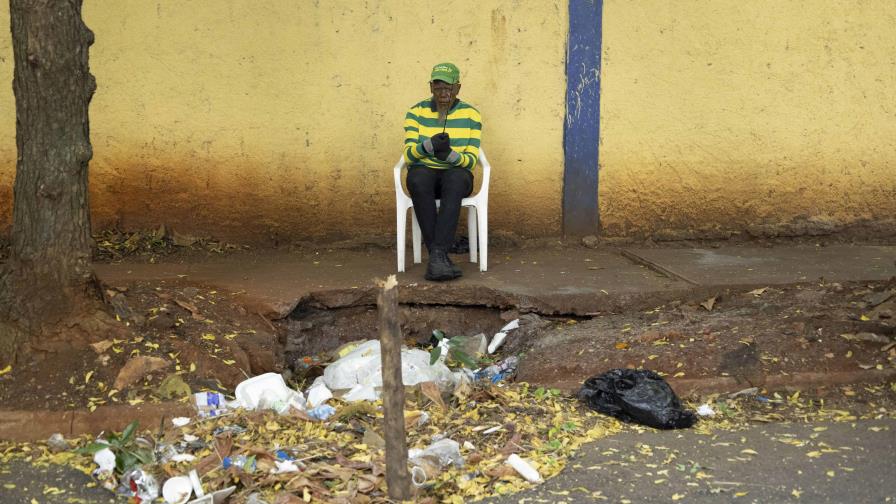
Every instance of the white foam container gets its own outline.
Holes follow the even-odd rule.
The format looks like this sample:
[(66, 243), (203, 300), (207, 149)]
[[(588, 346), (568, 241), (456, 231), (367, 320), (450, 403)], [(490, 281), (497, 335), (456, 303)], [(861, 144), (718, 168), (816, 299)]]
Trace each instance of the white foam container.
[(302, 399), (304, 399), (300, 393), (288, 387), (282, 377), (279, 373), (267, 373), (247, 379), (238, 384), (235, 390), (235, 397), (242, 407), (250, 410), (254, 410), (258, 408), (259, 402), (265, 394), (268, 398), (275, 397), (287, 402), (297, 396)]

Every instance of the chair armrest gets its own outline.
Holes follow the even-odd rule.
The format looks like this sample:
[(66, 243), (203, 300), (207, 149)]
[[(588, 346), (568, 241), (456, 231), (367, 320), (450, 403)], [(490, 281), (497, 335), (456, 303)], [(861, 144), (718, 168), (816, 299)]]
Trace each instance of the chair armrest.
[(401, 178), (401, 173), (402, 169), (406, 166), (406, 161), (403, 154), (394, 167), (394, 179), (396, 195), (396, 198), (406, 197), (403, 188)]
[(486, 199), (488, 198), (488, 194), (490, 179), (490, 164), (483, 150), (480, 146), (479, 155), (479, 161), (482, 168), (482, 185), (481, 183), (479, 194), (481, 198)]

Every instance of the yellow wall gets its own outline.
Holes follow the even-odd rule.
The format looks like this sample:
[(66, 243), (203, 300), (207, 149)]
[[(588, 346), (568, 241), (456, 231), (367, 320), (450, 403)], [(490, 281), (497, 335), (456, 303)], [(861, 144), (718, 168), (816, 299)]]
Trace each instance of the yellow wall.
[(666, 0), (604, 0), (599, 199), (603, 231), (610, 235), (701, 236), (743, 232), (753, 233), (796, 232), (866, 221), (893, 224), (896, 206), (896, 12), (892, 1), (788, 0), (691, 0), (673, 3)]
[[(91, 67), (100, 85), (90, 109), (95, 158), (91, 165), (91, 194), (95, 227), (148, 228), (164, 223), (180, 231), (243, 240), (299, 240), (392, 234), (394, 228), (391, 168), (401, 149), (405, 108), (427, 95), (428, 70), (435, 61), (452, 60), (462, 68), (462, 97), (479, 107), (484, 117), (484, 145), (494, 165), (490, 215), (492, 230), (528, 235), (557, 234), (561, 225), (562, 157), (567, 2), (473, 1), (246, 0), (214, 1), (86, 0), (84, 14), (98, 41), (91, 51)], [(599, 199), (604, 235), (675, 237), (804, 232), (860, 222), (893, 223), (896, 205), (896, 8), (883, 1), (787, 0), (640, 1), (604, 0)], [(11, 191), (15, 161), (11, 42), (5, 29), (0, 36), (0, 100), (0, 230), (11, 222)], [(0, 26), (9, 26), (8, 3), (0, 3)]]
[[(438, 61), (451, 60), (462, 69), (462, 98), (479, 107), (484, 119), (483, 144), (492, 162), (491, 227), (531, 235), (555, 233), (559, 227), (562, 171), (562, 119), (564, 114), (566, 3), (559, 0), (543, 1), (520, 8), (516, 0), (483, 3), (470, 0), (430, 1), (191, 0), (165, 1), (131, 0), (86, 0), (84, 18), (97, 37), (89, 58), (99, 86), (91, 106), (91, 134), (95, 155), (91, 165), (91, 195), (95, 229), (115, 224), (124, 229), (150, 228), (165, 223), (180, 231), (239, 239), (305, 240), (318, 237), (350, 237), (394, 234), (394, 199), (391, 169), (402, 149), (404, 112), (428, 94), (429, 69)], [(8, 224), (15, 159), (13, 94), (9, 85), (0, 90), (0, 219)], [(9, 83), (12, 77), (11, 43), (8, 29), (0, 32), (0, 82)], [(0, 26), (9, 26), (7, 2), (0, 4)]]

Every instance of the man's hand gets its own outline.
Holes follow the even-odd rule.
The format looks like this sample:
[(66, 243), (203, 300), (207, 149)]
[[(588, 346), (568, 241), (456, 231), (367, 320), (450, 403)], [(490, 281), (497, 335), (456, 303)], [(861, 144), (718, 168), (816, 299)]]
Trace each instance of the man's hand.
[(450, 145), (450, 136), (446, 133), (440, 133), (431, 137), (435, 157), (440, 160), (445, 161), (452, 151)]

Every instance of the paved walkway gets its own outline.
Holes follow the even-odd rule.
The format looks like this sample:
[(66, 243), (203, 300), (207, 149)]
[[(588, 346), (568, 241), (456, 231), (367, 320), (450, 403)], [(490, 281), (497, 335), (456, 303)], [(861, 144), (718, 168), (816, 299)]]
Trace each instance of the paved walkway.
[(856, 503), (891, 502), (896, 491), (896, 481), (891, 477), (896, 469), (896, 459), (891, 455), (896, 438), (896, 421), (888, 419), (839, 423), (777, 423), (766, 425), (752, 425), (744, 430), (704, 435), (693, 430), (632, 432), (611, 437), (583, 447), (560, 475), (533, 489), (510, 496), (487, 500), (493, 503), (533, 503), (596, 502), (665, 503), (678, 501), (688, 503), (742, 502), (747, 503), (797, 502), (812, 503)]
[[(824, 247), (799, 246), (762, 248), (726, 247), (707, 249), (663, 248), (590, 248), (559, 245), (518, 250), (492, 249), (488, 272), (482, 273), (463, 256), (453, 256), (464, 270), (464, 278), (445, 284), (424, 281), (425, 265), (408, 265), (407, 272), (398, 276), (404, 299), (417, 302), (529, 308), (544, 313), (584, 315), (593, 312), (635, 307), (686, 295), (688, 291), (733, 286), (770, 285), (820, 281), (861, 281), (884, 280), (896, 275), (896, 246), (835, 245)], [(173, 280), (208, 285), (243, 293), (244, 300), (257, 311), (272, 318), (286, 317), (301, 299), (314, 295), (335, 306), (372, 302), (374, 281), (396, 271), (395, 252), (383, 248), (364, 251), (322, 249), (317, 252), (290, 253), (278, 251), (258, 251), (190, 260), (176, 258), (174, 262), (98, 264), (96, 270), (102, 281), (113, 285), (134, 280)]]

